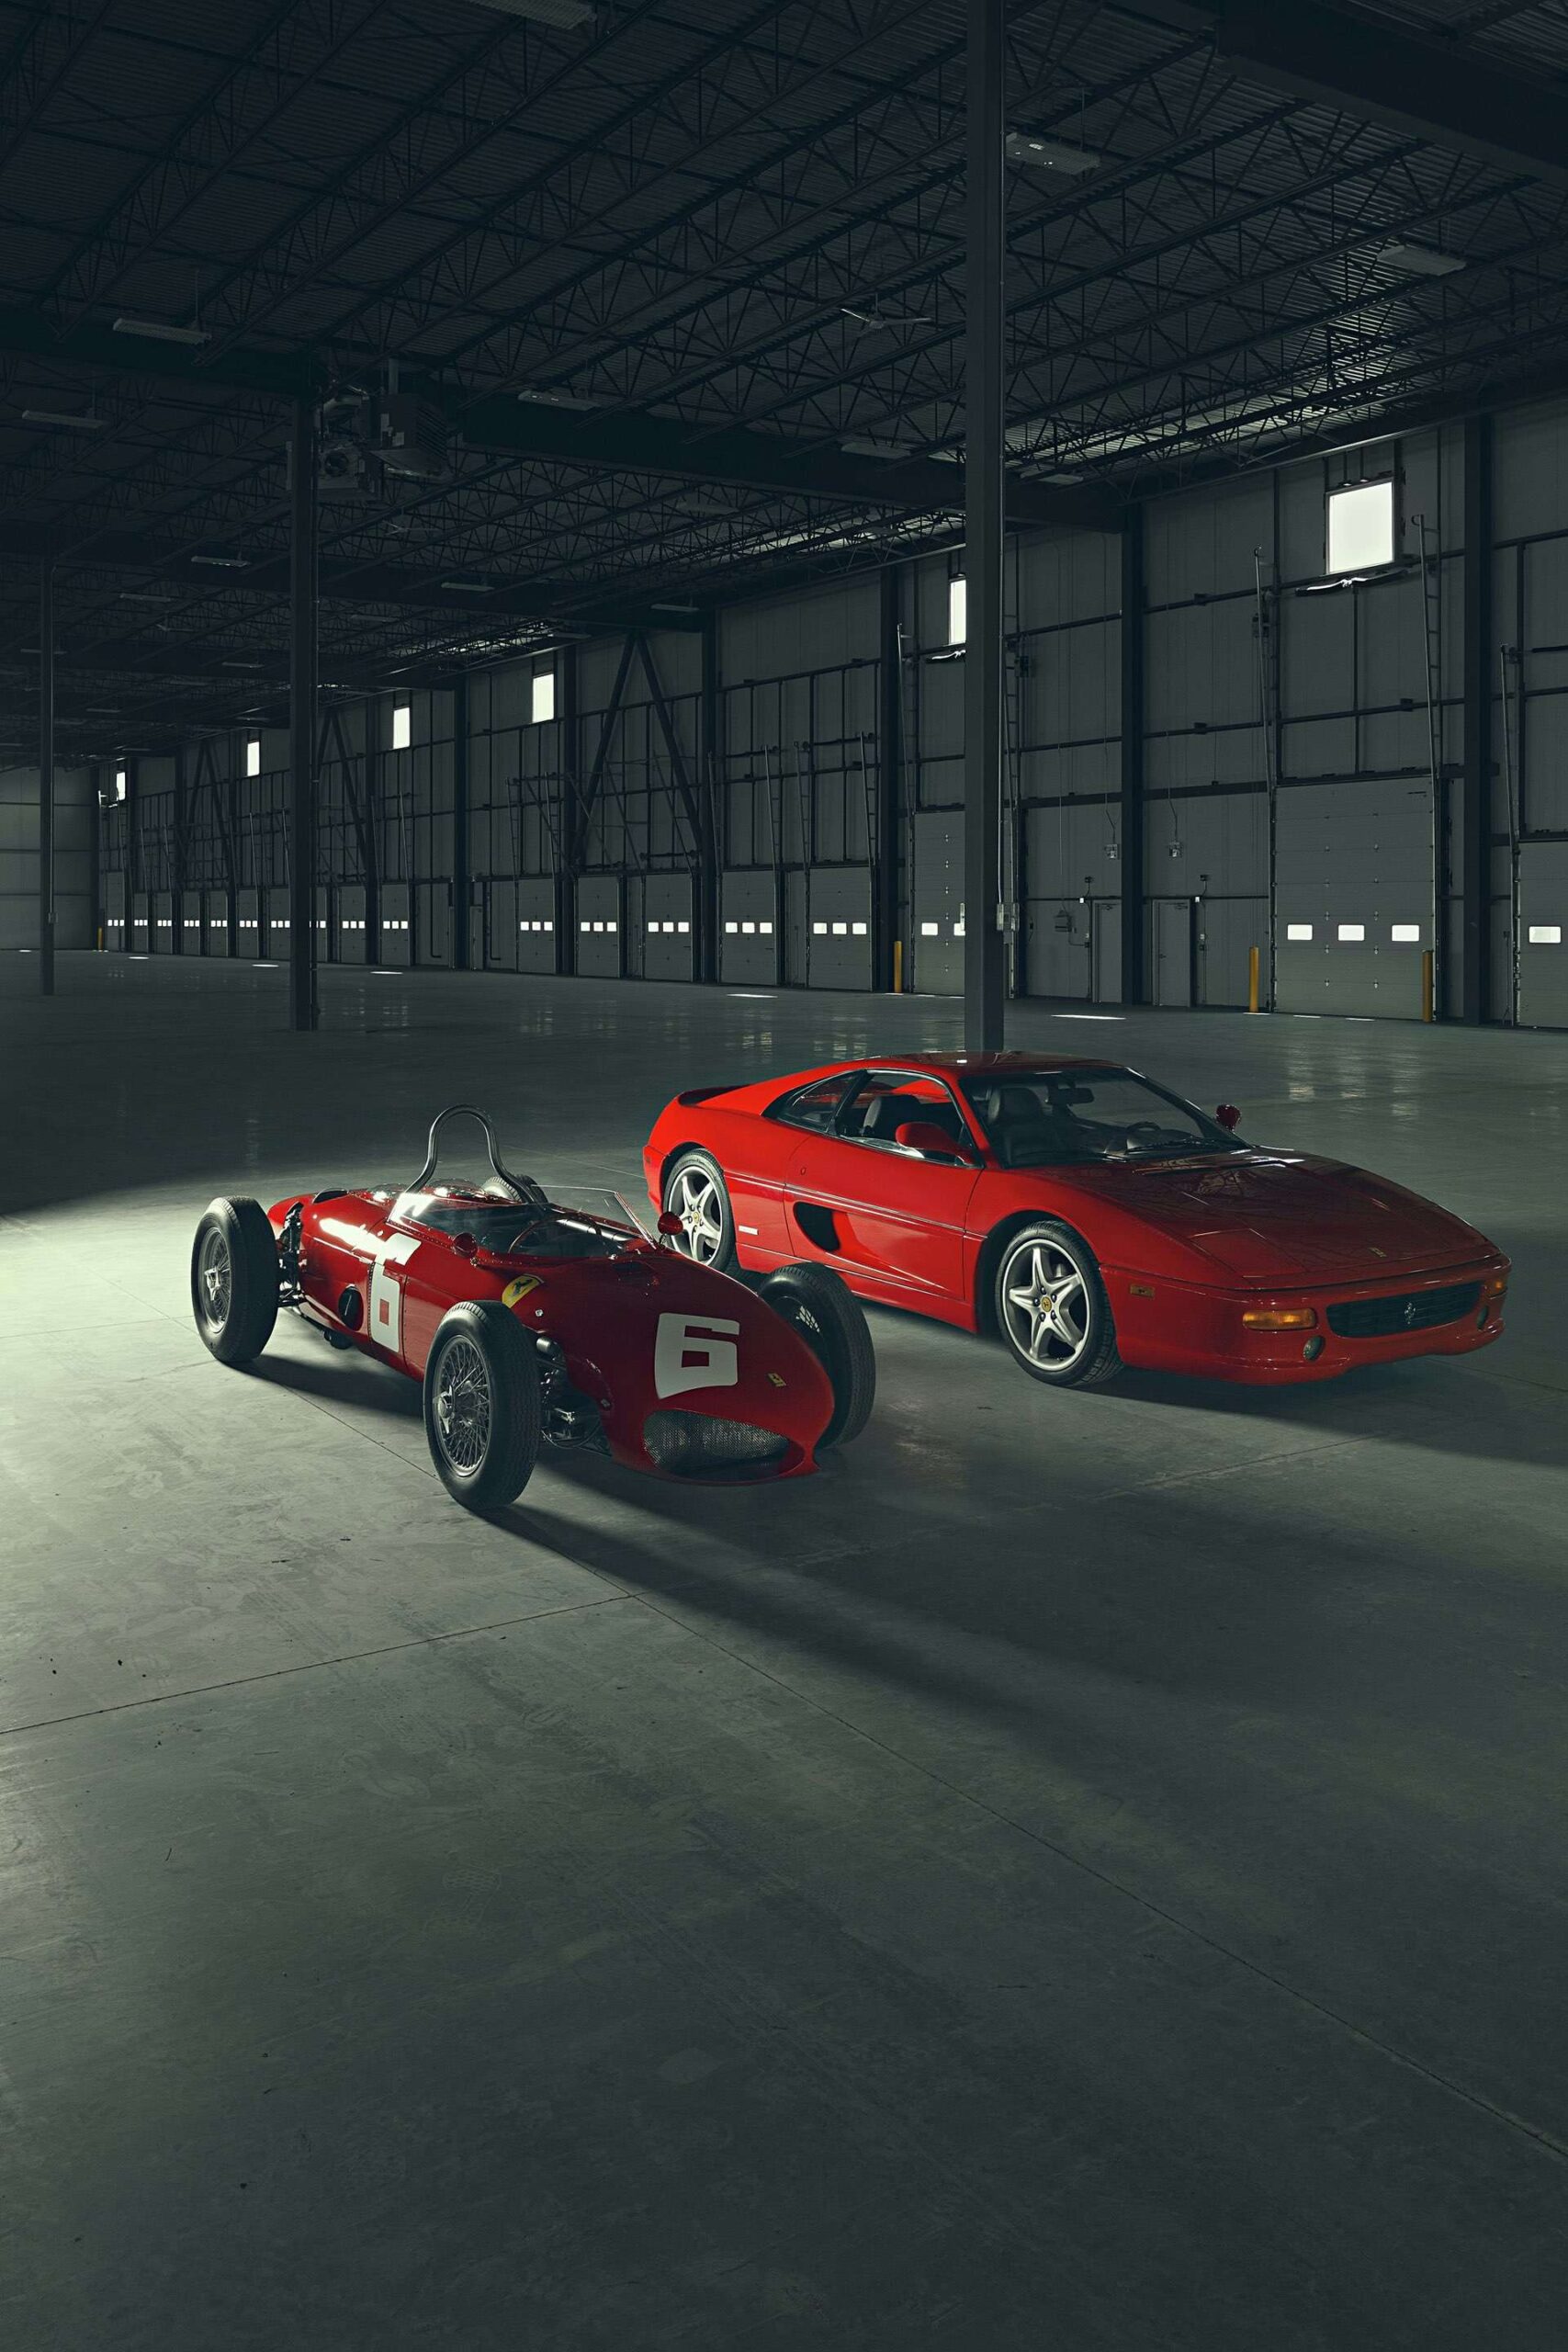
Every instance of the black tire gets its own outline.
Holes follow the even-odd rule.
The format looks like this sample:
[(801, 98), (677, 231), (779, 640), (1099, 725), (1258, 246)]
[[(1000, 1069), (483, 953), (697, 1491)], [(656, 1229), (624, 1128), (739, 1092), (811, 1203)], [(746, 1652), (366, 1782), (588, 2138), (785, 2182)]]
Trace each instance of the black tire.
[[(674, 1248), (695, 1261), (728, 1273), (736, 1267), (736, 1221), (723, 1173), (710, 1155), (695, 1148), (682, 1152), (669, 1169), (664, 1184), (661, 1207), (685, 1219), (686, 1228)], [(708, 1222), (717, 1227), (717, 1242), (710, 1244), (688, 1212), (705, 1196)]]
[[(1055, 1220), (1038, 1218), (1008, 1238), (997, 1261), (992, 1300), (997, 1325), (1014, 1359), (1030, 1375), (1046, 1385), (1060, 1387), (1098, 1387), (1115, 1378), (1122, 1369), (1111, 1306), (1094, 1255), (1077, 1232)], [(1056, 1316), (1040, 1318), (1022, 1306), (1018, 1295), (1026, 1290), (1038, 1296), (1040, 1274), (1062, 1286)], [(1026, 1328), (1040, 1353), (1032, 1352)]]
[(192, 1249), (190, 1276), (192, 1308), (198, 1331), (212, 1355), (226, 1365), (242, 1365), (254, 1360), (264, 1349), (276, 1321), (280, 1272), (276, 1240), (265, 1211), (254, 1199), (218, 1197), (209, 1205), (198, 1224)]
[(849, 1442), (863, 1430), (874, 1402), (876, 1384), (875, 1354), (863, 1308), (840, 1277), (830, 1269), (807, 1262), (795, 1262), (766, 1275), (757, 1294), (799, 1333), (821, 1363), (833, 1389), (835, 1410), (818, 1445), (829, 1446)]
[(448, 1492), (464, 1507), (481, 1513), (502, 1510), (524, 1489), (535, 1467), (541, 1443), (541, 1407), (536, 1356), (532, 1338), (498, 1300), (464, 1301), (451, 1308), (439, 1325), (427, 1362), (423, 1383), (424, 1424), (432, 1459)]

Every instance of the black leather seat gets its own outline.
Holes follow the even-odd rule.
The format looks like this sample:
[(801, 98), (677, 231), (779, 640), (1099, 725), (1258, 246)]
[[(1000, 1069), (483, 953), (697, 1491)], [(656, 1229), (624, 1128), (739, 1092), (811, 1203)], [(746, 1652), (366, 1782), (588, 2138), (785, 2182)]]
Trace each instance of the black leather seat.
[(929, 1101), (911, 1093), (893, 1092), (876, 1096), (868, 1103), (860, 1132), (863, 1138), (894, 1144), (899, 1126), (916, 1124), (936, 1125), (956, 1142), (961, 1131), (956, 1107), (950, 1102)]

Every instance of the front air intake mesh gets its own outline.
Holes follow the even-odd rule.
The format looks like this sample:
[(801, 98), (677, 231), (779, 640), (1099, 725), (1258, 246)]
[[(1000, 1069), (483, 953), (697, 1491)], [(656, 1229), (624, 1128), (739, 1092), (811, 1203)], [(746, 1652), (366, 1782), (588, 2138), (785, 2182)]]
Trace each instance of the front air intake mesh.
[(781, 1463), (791, 1448), (787, 1438), (755, 1425), (684, 1411), (668, 1410), (650, 1414), (644, 1425), (644, 1442), (649, 1454), (660, 1468), (672, 1475), (698, 1477), (741, 1470), (755, 1470)]
[(1393, 1296), (1338, 1303), (1328, 1307), (1325, 1315), (1330, 1329), (1337, 1336), (1356, 1339), (1391, 1336), (1438, 1327), (1473, 1313), (1479, 1302), (1480, 1286), (1473, 1283)]

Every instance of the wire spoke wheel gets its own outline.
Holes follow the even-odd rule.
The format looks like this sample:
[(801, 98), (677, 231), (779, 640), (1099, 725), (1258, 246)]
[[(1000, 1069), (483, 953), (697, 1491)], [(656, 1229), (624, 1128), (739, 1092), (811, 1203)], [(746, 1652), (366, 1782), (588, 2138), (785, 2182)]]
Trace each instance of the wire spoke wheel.
[(1083, 1272), (1065, 1251), (1048, 1241), (1028, 1240), (1009, 1257), (1000, 1286), (1002, 1306), (1011, 1340), (1019, 1353), (1043, 1371), (1057, 1374), (1070, 1370), (1083, 1356), (1090, 1334), (1090, 1304)]
[(668, 1205), (682, 1221), (682, 1231), (678, 1243), (681, 1250), (699, 1263), (713, 1263), (721, 1254), (724, 1243), (723, 1210), (716, 1183), (701, 1167), (688, 1166), (679, 1171), (671, 1188)]
[(197, 1273), (197, 1287), (204, 1319), (215, 1330), (221, 1329), (228, 1320), (232, 1296), (232, 1265), (227, 1238), (221, 1229), (212, 1226), (203, 1237), (199, 1249)]
[(479, 1348), (468, 1338), (457, 1337), (449, 1342), (441, 1358), (434, 1383), (434, 1401), (436, 1433), (444, 1454), (455, 1472), (469, 1476), (484, 1463), (489, 1445), (491, 1416), (491, 1394), (488, 1368)]

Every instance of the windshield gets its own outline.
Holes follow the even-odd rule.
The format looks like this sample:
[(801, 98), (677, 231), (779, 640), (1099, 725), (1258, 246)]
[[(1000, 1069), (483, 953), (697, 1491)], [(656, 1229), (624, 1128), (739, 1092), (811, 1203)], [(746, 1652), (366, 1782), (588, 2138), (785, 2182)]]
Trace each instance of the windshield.
[(448, 1234), (468, 1233), (479, 1248), (495, 1255), (564, 1258), (605, 1257), (626, 1245), (626, 1235), (602, 1232), (589, 1216), (581, 1220), (554, 1205), (541, 1209), (512, 1203), (479, 1204), (432, 1196), (399, 1204), (398, 1212), (414, 1222)]
[(1235, 1151), (1246, 1147), (1189, 1104), (1119, 1068), (1032, 1072), (1000, 1080), (965, 1077), (963, 1089), (1004, 1166), (1016, 1167), (1094, 1161), (1109, 1162)]

